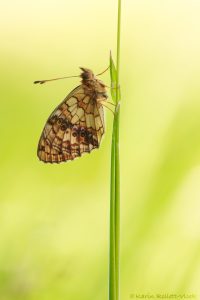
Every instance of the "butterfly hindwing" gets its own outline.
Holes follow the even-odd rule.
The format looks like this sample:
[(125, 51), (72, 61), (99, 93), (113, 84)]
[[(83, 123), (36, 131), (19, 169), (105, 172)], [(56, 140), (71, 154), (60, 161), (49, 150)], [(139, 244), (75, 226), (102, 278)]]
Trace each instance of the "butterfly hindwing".
[(63, 161), (72, 160), (77, 157), (94, 149), (99, 147), (104, 130), (103, 108), (101, 104), (95, 101), (95, 93), (93, 96), (86, 94), (82, 85), (80, 85), (71, 92), (64, 100), (53, 112), (48, 119), (43, 130), (38, 146), (38, 155), (39, 159), (45, 162), (55, 163), (59, 163)]

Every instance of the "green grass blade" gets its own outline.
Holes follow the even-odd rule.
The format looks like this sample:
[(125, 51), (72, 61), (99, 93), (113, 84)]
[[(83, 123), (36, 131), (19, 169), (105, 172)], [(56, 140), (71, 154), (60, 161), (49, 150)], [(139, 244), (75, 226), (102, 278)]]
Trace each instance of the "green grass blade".
[(117, 88), (116, 90), (117, 84), (117, 74), (116, 69), (112, 56), (111, 51), (110, 53), (110, 70), (111, 86), (111, 94), (113, 102), (116, 103), (117, 101)]
[(120, 105), (121, 95), (119, 85), (119, 76), (120, 54), (120, 38), (121, 16), (121, 0), (118, 0), (118, 9), (117, 32), (117, 69), (115, 66), (111, 53), (110, 54), (110, 66), (111, 88), (111, 94), (113, 102), (116, 104), (115, 113), (113, 123), (112, 141), (111, 150), (111, 169), (110, 192), (110, 232), (109, 273), (109, 300), (119, 300), (119, 274), (120, 252), (120, 164), (119, 141)]
[[(115, 178), (115, 139), (116, 125), (115, 118), (114, 116), (113, 127), (112, 135), (111, 152), (111, 169), (110, 190), (110, 238), (109, 259), (109, 300), (116, 300), (116, 253), (115, 255), (116, 247), (116, 224), (115, 197), (115, 192), (116, 188), (115, 183), (116, 185)], [(110, 69), (111, 83), (111, 87), (115, 87), (116, 85), (116, 70), (111, 54), (110, 55)], [(111, 95), (113, 100), (116, 104), (116, 89), (111, 89)]]
[(116, 260), (115, 255), (115, 175), (115, 126), (115, 122), (113, 122), (112, 145), (111, 143), (111, 170), (110, 191), (110, 232), (109, 253), (109, 300), (115, 300), (116, 298), (116, 279), (115, 272), (116, 274), (115, 263)]
[[(116, 103), (121, 99), (121, 91), (119, 86), (118, 79), (117, 70), (114, 63), (111, 52), (110, 53), (110, 70), (111, 86), (111, 94), (113, 102)], [(118, 85), (118, 90), (117, 88)]]
[[(119, 300), (119, 249), (120, 227), (120, 182), (119, 147), (119, 106), (116, 107), (113, 123), (112, 141), (111, 150), (111, 170), (110, 203), (110, 237), (109, 270), (109, 300)], [(117, 75), (115, 65), (111, 55), (110, 57), (110, 65), (111, 85), (116, 87), (116, 81)], [(114, 93), (112, 95), (114, 103), (118, 103), (119, 94), (117, 93), (117, 89), (114, 89)]]

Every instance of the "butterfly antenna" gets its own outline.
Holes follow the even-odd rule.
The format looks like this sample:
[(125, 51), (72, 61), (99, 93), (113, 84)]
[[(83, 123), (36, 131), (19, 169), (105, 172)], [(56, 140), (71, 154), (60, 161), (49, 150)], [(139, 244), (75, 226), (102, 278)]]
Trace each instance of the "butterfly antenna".
[(106, 72), (110, 67), (109, 65), (104, 71), (96, 75), (97, 76), (99, 76)]
[(80, 75), (76, 76), (69, 76), (57, 78), (44, 80), (40, 80), (34, 81), (34, 84), (43, 84), (50, 81), (54, 81), (62, 79), (70, 78), (79, 77), (80, 79)]

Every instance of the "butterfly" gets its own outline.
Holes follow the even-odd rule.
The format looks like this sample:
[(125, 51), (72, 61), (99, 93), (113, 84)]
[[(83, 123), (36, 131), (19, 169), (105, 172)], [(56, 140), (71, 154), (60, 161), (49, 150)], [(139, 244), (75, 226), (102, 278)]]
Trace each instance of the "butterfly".
[[(59, 163), (75, 159), (85, 153), (90, 153), (94, 148), (99, 148), (101, 140), (105, 130), (103, 103), (108, 98), (105, 84), (95, 76), (91, 70), (86, 68), (80, 68), (83, 72), (77, 77), (81, 77), (81, 84), (69, 93), (66, 97), (51, 114), (47, 120), (38, 143), (37, 155), (40, 160), (46, 163)], [(41, 80), (33, 82), (42, 84), (49, 80)]]

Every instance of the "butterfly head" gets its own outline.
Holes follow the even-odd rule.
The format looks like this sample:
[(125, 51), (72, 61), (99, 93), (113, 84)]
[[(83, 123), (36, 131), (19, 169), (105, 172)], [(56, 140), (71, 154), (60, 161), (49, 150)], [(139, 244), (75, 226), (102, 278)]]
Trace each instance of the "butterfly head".
[(89, 69), (80, 67), (80, 68), (82, 71), (81, 75), (80, 75), (83, 81), (86, 80), (94, 80), (95, 78), (95, 76), (93, 72)]
[(96, 78), (94, 74), (90, 69), (80, 67), (82, 68), (79, 68), (83, 71), (80, 76), (82, 79), (82, 83), (83, 83), (85, 87), (87, 87), (89, 91), (93, 93), (95, 92), (96, 97), (96, 101), (105, 101), (108, 97), (106, 93), (106, 87), (103, 82)]

